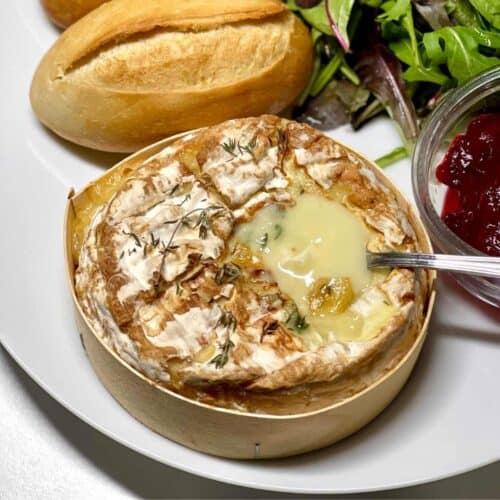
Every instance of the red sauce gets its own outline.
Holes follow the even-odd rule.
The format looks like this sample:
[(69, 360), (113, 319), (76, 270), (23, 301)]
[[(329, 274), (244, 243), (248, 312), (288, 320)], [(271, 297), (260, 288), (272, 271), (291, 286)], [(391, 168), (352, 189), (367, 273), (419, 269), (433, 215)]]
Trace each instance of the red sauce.
[(456, 135), (443, 160), (437, 168), (436, 173), (438, 180), (448, 186), (442, 213), (442, 219), (449, 228), (462, 239), (485, 254), (500, 256), (500, 112), (480, 115), (471, 121), (465, 133)]

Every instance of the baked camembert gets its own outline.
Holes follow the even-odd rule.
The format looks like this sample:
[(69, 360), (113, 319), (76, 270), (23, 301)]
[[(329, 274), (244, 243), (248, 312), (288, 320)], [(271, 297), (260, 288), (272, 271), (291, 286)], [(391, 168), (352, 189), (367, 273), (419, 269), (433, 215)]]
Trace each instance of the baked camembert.
[(422, 325), (427, 290), (423, 276), (407, 269), (373, 271), (366, 269), (365, 250), (418, 250), (413, 226), (384, 178), (356, 154), (308, 126), (272, 116), (229, 121), (191, 134), (178, 140), (135, 170), (93, 214), (85, 234), (75, 278), (78, 301), (93, 331), (127, 363), (157, 384), (209, 404), (259, 412), (280, 413), (278, 401), (301, 401), (301, 408), (314, 407), (317, 394), (331, 393), (331, 403), (361, 390), (393, 366), (409, 349)]

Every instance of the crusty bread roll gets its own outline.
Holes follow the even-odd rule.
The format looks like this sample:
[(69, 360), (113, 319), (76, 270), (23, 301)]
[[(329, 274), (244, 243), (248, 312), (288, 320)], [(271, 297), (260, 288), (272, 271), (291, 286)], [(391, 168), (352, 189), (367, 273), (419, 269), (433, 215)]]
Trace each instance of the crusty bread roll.
[(42, 0), (42, 3), (51, 20), (58, 26), (64, 28), (72, 24), (89, 12), (109, 0)]
[(312, 46), (307, 28), (278, 0), (111, 0), (89, 14), (66, 30), (42, 60), (35, 74), (31, 89), (31, 104), (40, 121), (59, 135), (73, 142), (96, 149), (119, 152), (131, 152), (171, 134), (220, 122), (230, 118), (281, 112), (295, 101), (307, 83), (312, 67)]

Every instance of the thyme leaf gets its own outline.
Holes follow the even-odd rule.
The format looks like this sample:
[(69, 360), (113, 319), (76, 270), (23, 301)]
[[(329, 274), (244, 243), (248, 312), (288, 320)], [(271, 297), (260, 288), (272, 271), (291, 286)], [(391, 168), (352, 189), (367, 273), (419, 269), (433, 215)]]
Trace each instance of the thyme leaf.
[(226, 283), (230, 283), (237, 279), (241, 272), (241, 268), (237, 265), (233, 263), (229, 262), (230, 263), (224, 263), (222, 267), (218, 271), (215, 278), (215, 282), (219, 285)]
[(135, 242), (135, 243), (138, 247), (142, 247), (141, 241), (139, 237), (134, 233), (133, 232), (129, 232), (123, 231), (124, 234), (133, 238)]
[(295, 303), (293, 303), (293, 307), (286, 322), (287, 326), (299, 332), (306, 330), (309, 326), (304, 316), (300, 314), (297, 307)]
[(180, 207), (189, 200), (191, 199), (191, 196), (188, 192), (185, 196), (185, 197), (180, 203), (178, 206)]
[(228, 361), (229, 357), (228, 355), (231, 348), (234, 347), (234, 343), (228, 337), (223, 346), (222, 347), (221, 352), (210, 361), (210, 364), (215, 364), (215, 367), (218, 369), (222, 368)]
[(252, 157), (255, 162), (256, 158), (254, 154), (254, 149), (256, 145), (256, 138), (255, 136), (252, 140), (245, 145), (242, 145), (239, 141), (238, 144), (238, 149), (241, 155), (242, 154), (247, 153)]
[(236, 143), (235, 139), (231, 138), (221, 144), (221, 147), (228, 153), (234, 157), (237, 157), (237, 154), (235, 153)]
[(237, 324), (236, 319), (232, 313), (226, 311), (222, 311), (221, 315), (215, 326), (217, 328), (218, 326), (222, 326), (228, 329), (229, 330), (235, 330)]
[(168, 196), (171, 196), (176, 192), (180, 185), (181, 184), (176, 184), (171, 190), (168, 194), (170, 195)]
[(263, 236), (259, 237), (256, 241), (258, 245), (262, 248), (265, 248), (267, 245), (269, 239), (269, 235), (266, 231)]

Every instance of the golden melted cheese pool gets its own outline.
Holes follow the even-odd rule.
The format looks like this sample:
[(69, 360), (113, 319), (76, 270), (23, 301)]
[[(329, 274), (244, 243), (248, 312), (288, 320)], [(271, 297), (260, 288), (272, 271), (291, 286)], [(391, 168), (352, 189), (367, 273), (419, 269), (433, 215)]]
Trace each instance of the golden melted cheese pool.
[(85, 210), (74, 227), (86, 226), (86, 235), (72, 238), (80, 260), (75, 274), (76, 291), (82, 310), (96, 334), (128, 364), (156, 383), (211, 404), (255, 411), (267, 411), (268, 394), (273, 398), (308, 397), (319, 387), (342, 387), (337, 397), (356, 392), (403, 356), (423, 319), (422, 287), (417, 274), (405, 268), (370, 272), (365, 263), (365, 249), (417, 250), (416, 239), (411, 224), (381, 176), (359, 156), (308, 126), (272, 116), (234, 120), (190, 134), (151, 158), (116, 185), (95, 208)]

